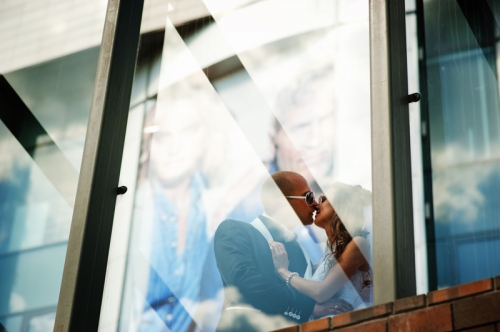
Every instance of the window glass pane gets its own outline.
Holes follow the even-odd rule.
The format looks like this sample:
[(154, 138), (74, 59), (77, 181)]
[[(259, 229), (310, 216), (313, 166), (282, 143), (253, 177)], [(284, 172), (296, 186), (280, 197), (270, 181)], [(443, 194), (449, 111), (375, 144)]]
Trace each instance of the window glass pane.
[[(215, 330), (218, 323), (234, 328), (266, 330), (308, 320), (313, 314), (314, 303), (324, 301), (286, 286), (285, 279), (276, 274), (266, 232), (276, 241), (286, 243), (291, 271), (310, 279), (323, 280), (334, 264), (325, 229), (310, 224), (314, 221), (329, 231), (337, 213), (346, 230), (339, 225), (337, 248), (348, 242), (363, 259), (361, 264), (349, 273), (350, 281), (342, 269), (337, 270), (339, 284), (329, 284), (323, 297), (348, 300), (350, 310), (371, 305), (371, 155), (368, 4), (364, 1), (294, 1), (294, 5), (282, 0), (250, 1), (171, 1), (166, 8), (146, 3), (139, 54), (129, 118), (120, 182), (130, 190), (118, 199), (100, 326), (100, 330)], [(163, 11), (163, 28), (145, 32), (155, 19), (150, 14)], [(268, 178), (279, 171), (291, 171), (299, 174), (277, 173), (288, 179), (274, 184)], [(318, 207), (321, 193), (329, 199)], [(317, 313), (317, 318), (333, 312)], [(241, 306), (252, 309), (239, 311)]]
[(66, 249), (66, 244), (52, 246), (47, 248), (40, 248), (17, 254), (6, 255), (0, 258), (0, 266), (3, 271), (13, 271), (7, 274), (7, 278), (3, 278), (2, 287), (2, 299), (9, 299), (2, 301), (2, 305), (0, 315), (5, 315), (11, 313), (16, 313), (56, 305), (57, 301)]
[(22, 316), (12, 316), (12, 317), (0, 319), (0, 324), (2, 324), (6, 331), (12, 332), (16, 332), (21, 331), (22, 326), (23, 318)]
[(42, 1), (9, 0), (0, 2), (0, 272), (0, 320), (9, 331), (51, 330), (53, 326), (73, 209), (96, 71), (107, 1)]
[(420, 208), (424, 215), (426, 228), (427, 248), (428, 283), (430, 290), (468, 282), (500, 274), (498, 260), (500, 249), (500, 226), (498, 219), (500, 204), (499, 142), (500, 136), (500, 111), (498, 76), (498, 46), (500, 7), (499, 1), (432, 1), (417, 1), (416, 19), (418, 28), (420, 89), (423, 95), (421, 106), (421, 126), (420, 139), (423, 170), (423, 189), (421, 194), (426, 202)]
[(44, 314), (33, 317), (29, 320), (29, 324), (28, 331), (31, 332), (39, 332), (48, 331), (54, 326), (55, 318), (55, 312), (52, 312)]

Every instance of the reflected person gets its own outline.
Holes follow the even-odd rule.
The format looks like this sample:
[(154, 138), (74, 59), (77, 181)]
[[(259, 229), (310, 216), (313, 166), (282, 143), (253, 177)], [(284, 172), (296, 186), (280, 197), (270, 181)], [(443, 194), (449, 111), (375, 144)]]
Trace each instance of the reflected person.
[(276, 109), (275, 135), (271, 138), (275, 152), (274, 167), (278, 170), (287, 170), (296, 172), (304, 176), (310, 185), (332, 183), (334, 166), (335, 136), (335, 119), (334, 104), (333, 67), (330, 63), (312, 70), (305, 72), (296, 80), (280, 92), (277, 98)]
[(154, 132), (151, 142), (148, 181), (142, 186), (138, 205), (142, 206), (140, 218), (142, 225), (149, 224), (149, 235), (143, 238), (144, 246), (148, 246), (150, 270), (146, 299), (147, 304), (141, 318), (140, 331), (160, 330), (185, 331), (196, 327), (196, 323), (193, 319), (198, 304), (205, 299), (215, 297), (217, 291), (222, 286), (215, 265), (211, 239), (207, 233), (207, 214), (203, 202), (203, 196), (206, 189), (207, 180), (202, 167), (205, 163), (205, 151), (211, 136), (201, 112), (209, 112), (210, 98), (199, 92), (197, 100), (189, 100), (190, 90), (185, 91), (180, 89), (172, 90), (167, 108), (159, 106), (156, 110)]
[[(338, 299), (319, 305), (312, 299), (287, 286), (275, 272), (269, 241), (281, 241), (289, 253), (290, 267), (304, 277), (312, 277), (312, 264), (298, 242), (296, 234), (287, 228), (283, 223), (290, 225), (298, 218), (305, 225), (311, 224), (318, 205), (305, 178), (295, 172), (281, 171), (273, 174), (263, 185), (261, 195), (265, 211), (264, 215), (260, 215), (251, 224), (235, 220), (226, 220), (221, 223), (216, 231), (214, 240), (216, 261), (225, 289), (225, 298), (224, 307), (218, 327), (219, 331), (275, 329), (295, 323), (308, 321), (311, 315), (320, 316), (353, 310), (344, 300)], [(259, 316), (259, 323), (251, 320)], [(262, 325), (262, 321), (267, 321), (268, 325)], [(292, 198), (301, 196), (301, 199)]]
[(353, 305), (354, 309), (360, 309), (373, 304), (372, 299), (370, 252), (365, 226), (364, 207), (371, 203), (371, 194), (359, 186), (352, 186), (340, 183), (336, 183), (328, 194), (331, 199), (320, 202), (320, 208), (316, 216), (315, 224), (325, 230), (328, 238), (328, 245), (321, 261), (311, 280), (307, 280), (295, 273), (295, 269), (288, 261), (287, 249), (282, 243), (271, 242), (271, 247), (275, 268), (283, 280), (287, 280), (292, 287), (305, 295), (309, 296), (319, 303), (336, 298), (342, 299)]

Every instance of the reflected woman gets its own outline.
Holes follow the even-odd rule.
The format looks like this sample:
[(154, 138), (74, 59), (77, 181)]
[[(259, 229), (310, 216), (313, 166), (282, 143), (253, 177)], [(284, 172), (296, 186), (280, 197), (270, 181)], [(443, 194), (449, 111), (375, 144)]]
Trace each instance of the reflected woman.
[(312, 298), (318, 303), (322, 303), (332, 298), (340, 298), (352, 304), (355, 310), (372, 305), (371, 269), (370, 264), (370, 249), (367, 237), (368, 233), (365, 229), (365, 207), (371, 204), (371, 193), (358, 186), (352, 186), (344, 184), (336, 183), (330, 192), (320, 200), (320, 208), (316, 216), (315, 224), (325, 230), (328, 238), (328, 244), (322, 259), (321, 259), (311, 280), (303, 279), (288, 269), (288, 256), (283, 244), (271, 241), (270, 245), (276, 270), (286, 283), (300, 292)]

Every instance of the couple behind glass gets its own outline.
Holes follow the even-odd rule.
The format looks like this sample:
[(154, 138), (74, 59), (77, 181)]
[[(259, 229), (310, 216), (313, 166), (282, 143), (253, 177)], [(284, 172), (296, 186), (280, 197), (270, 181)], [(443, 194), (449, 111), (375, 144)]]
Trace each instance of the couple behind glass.
[[(371, 305), (371, 289), (369, 255), (369, 246), (364, 229), (364, 206), (371, 204), (370, 193), (360, 187), (336, 184), (328, 196), (332, 201), (323, 196), (316, 201), (306, 180), (296, 172), (275, 172), (263, 185), (261, 196), (266, 213), (258, 217), (250, 224), (234, 220), (226, 220), (218, 227), (214, 240), (217, 263), (225, 288), (225, 298), (224, 307), (218, 327), (218, 331), (277, 329), (295, 323), (305, 322), (312, 318), (337, 314)], [(315, 215), (315, 225), (325, 229), (328, 240), (328, 245), (322, 258), (316, 265), (315, 271), (305, 251), (297, 240), (297, 235), (282, 224), (298, 217), (304, 226), (312, 224)]]

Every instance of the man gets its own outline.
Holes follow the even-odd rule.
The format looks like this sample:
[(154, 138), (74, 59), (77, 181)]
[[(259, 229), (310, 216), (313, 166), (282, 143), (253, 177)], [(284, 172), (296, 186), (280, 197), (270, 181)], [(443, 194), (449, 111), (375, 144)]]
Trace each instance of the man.
[[(273, 174), (263, 185), (261, 196), (266, 213), (258, 217), (250, 224), (234, 220), (226, 220), (220, 224), (215, 234), (215, 254), (218, 266), (225, 289), (225, 302), (218, 330), (248, 330), (277, 329), (293, 323), (301, 323), (309, 320), (311, 315), (320, 316), (353, 310), (349, 304), (340, 300), (319, 305), (306, 296), (301, 294), (291, 287), (275, 272), (268, 241), (276, 241), (284, 244), (290, 259), (290, 270), (305, 278), (312, 274), (311, 263), (296, 240), (298, 236), (276, 220), (286, 222), (291, 226), (290, 221), (299, 219), (302, 224), (307, 225), (311, 224), (318, 204), (312, 197), (311, 190), (305, 178), (295, 172), (281, 171)], [(258, 320), (251, 319), (259, 316)]]
[(324, 188), (330, 186), (333, 182), (336, 122), (334, 108), (335, 99), (331, 91), (335, 91), (333, 67), (331, 64), (324, 64), (313, 70), (301, 73), (300, 77), (280, 92), (277, 99), (276, 108), (275, 134), (272, 138), (272, 142), (275, 149), (275, 156), (274, 165), (277, 170), (288, 170), (296, 172), (304, 176), (310, 185), (320, 186)]
[[(214, 115), (219, 110), (212, 94), (182, 82), (162, 92), (154, 111), (154, 126), (149, 127), (153, 134), (145, 144), (145, 148), (150, 146), (149, 157), (149, 169), (145, 163), (141, 172), (147, 174), (147, 180), (140, 184), (136, 201), (134, 218), (140, 228), (143, 237), (140, 246), (140, 254), (148, 256), (149, 271), (134, 272), (135, 275), (141, 273), (141, 278), (135, 278), (136, 289), (140, 289), (145, 300), (143, 312), (140, 316), (138, 331), (186, 331), (194, 329), (206, 329), (204, 324), (215, 325), (215, 322), (194, 319), (197, 306), (205, 300), (215, 298), (222, 285), (215, 263), (211, 240), (207, 233), (207, 225), (209, 221), (204, 203), (204, 199), (207, 186), (207, 178), (204, 174), (204, 162), (207, 158), (205, 149), (216, 134), (207, 125), (207, 114)], [(197, 91), (197, 100), (188, 98)]]

